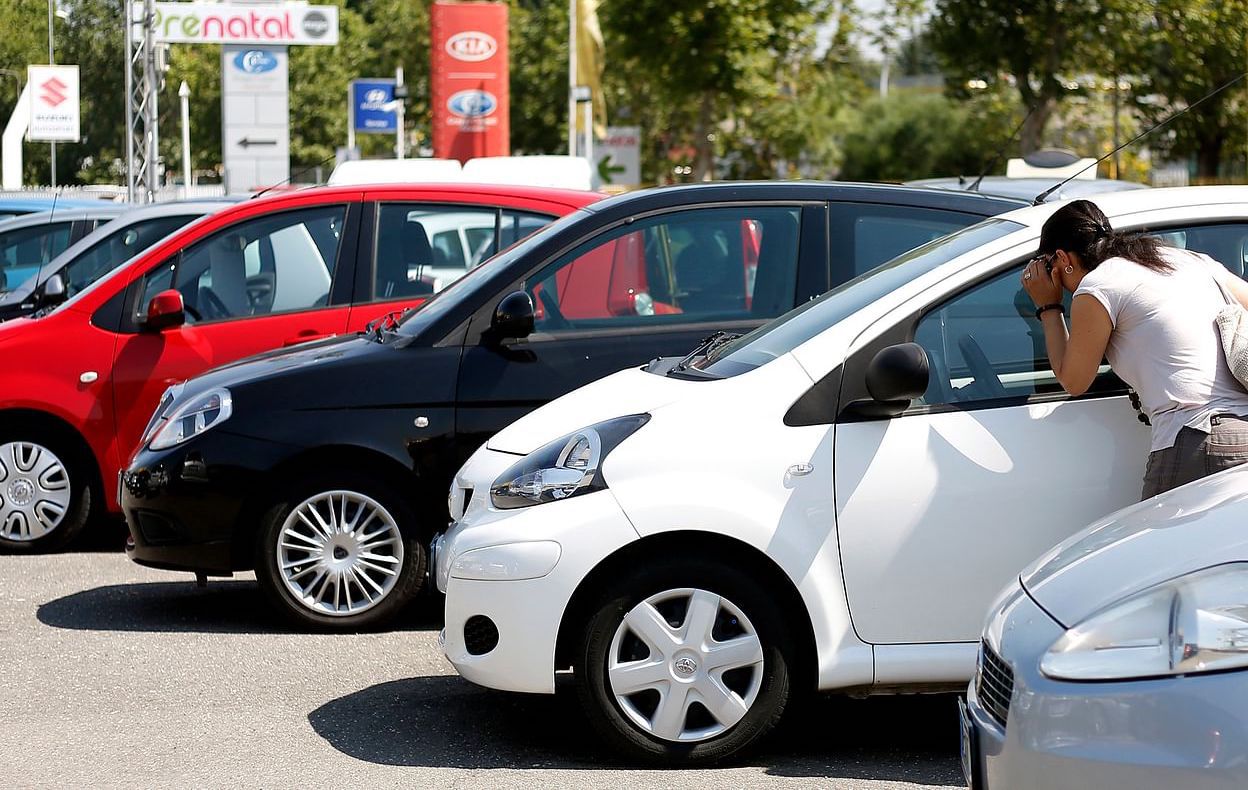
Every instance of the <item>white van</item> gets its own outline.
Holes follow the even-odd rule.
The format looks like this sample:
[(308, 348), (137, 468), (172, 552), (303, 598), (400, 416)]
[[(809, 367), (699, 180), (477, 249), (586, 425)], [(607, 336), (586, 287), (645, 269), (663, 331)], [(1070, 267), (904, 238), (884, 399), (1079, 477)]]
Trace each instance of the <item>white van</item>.
[[(753, 743), (779, 720), (791, 696), (819, 689), (874, 693), (963, 690), (973, 673), (985, 610), (995, 594), (1032, 558), (1094, 519), (1138, 499), (1149, 440), (1117, 378), (1104, 368), (1086, 396), (1068, 397), (1049, 368), (1040, 324), (1020, 286), (1020, 269), (1036, 252), (1041, 225), (1054, 208), (1042, 205), (1005, 214), (923, 245), (734, 341), (714, 341), (684, 360), (661, 360), (602, 379), (536, 410), (493, 437), (460, 469), (450, 493), (452, 526), (435, 544), (437, 585), (446, 595), (444, 650), (463, 677), (489, 688), (552, 694), (556, 671), (570, 667), (589, 719), (609, 742), (633, 758), (669, 764), (720, 760)], [(1210, 187), (1116, 193), (1097, 200), (1118, 229), (1147, 228), (1220, 260), (1241, 277), (1248, 243), (1248, 187)]]

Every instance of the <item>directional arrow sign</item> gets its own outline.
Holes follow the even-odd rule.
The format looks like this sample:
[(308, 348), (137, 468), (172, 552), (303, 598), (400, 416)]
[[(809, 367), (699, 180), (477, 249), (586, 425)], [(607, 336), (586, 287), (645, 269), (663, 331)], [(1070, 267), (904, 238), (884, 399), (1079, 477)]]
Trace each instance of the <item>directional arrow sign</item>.
[(612, 156), (609, 154), (599, 161), (597, 168), (598, 173), (603, 183), (608, 184), (613, 183), (613, 176), (624, 173), (626, 169), (623, 165), (612, 165)]
[(277, 140), (271, 139), (257, 139), (255, 140), (245, 137), (238, 141), (238, 145), (243, 148), (246, 149), (252, 146), (277, 146)]

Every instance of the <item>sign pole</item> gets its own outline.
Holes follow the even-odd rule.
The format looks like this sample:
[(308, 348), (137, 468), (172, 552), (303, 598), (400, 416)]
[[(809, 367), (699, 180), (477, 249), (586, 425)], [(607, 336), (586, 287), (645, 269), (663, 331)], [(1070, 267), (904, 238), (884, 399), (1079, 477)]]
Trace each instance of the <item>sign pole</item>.
[(183, 174), (184, 186), (184, 197), (189, 197), (189, 188), (191, 184), (190, 128), (189, 123), (189, 104), (190, 90), (187, 83), (184, 79), (180, 85), (178, 94), (180, 99), (181, 110)]
[(395, 78), (396, 126), (396, 151), (397, 159), (401, 160), (405, 158), (404, 119), (405, 102), (400, 94), (405, 94), (404, 87), (404, 71), (402, 66), (397, 66), (395, 73)]
[[(54, 54), (53, 37), (54, 4), (54, 0), (48, 0), (48, 39), (49, 65), (56, 65)], [(57, 186), (56, 167), (57, 162), (56, 155), (56, 145), (54, 141), (50, 145), (50, 166), (51, 170), (50, 177), (51, 182), (50, 186), (54, 188)]]
[(569, 0), (569, 59), (568, 82), (568, 156), (575, 156), (577, 152), (577, 100), (576, 96), (577, 76), (577, 6), (578, 0)]
[(355, 114), (353, 89), (350, 83), (347, 90), (347, 104), (348, 114), (347, 137), (347, 147), (348, 151), (353, 151), (356, 145), (355, 130)]

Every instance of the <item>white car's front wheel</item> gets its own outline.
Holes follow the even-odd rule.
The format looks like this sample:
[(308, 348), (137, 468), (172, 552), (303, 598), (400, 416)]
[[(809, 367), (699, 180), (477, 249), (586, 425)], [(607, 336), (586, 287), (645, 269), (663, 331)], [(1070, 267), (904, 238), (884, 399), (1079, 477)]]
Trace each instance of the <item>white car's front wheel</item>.
[(753, 744), (777, 723), (789, 698), (793, 648), (786, 616), (756, 578), (713, 560), (659, 562), (617, 582), (603, 595), (588, 620), (575, 668), (578, 689), (589, 718), (612, 746), (632, 758), (669, 765), (702, 764), (725, 760)]

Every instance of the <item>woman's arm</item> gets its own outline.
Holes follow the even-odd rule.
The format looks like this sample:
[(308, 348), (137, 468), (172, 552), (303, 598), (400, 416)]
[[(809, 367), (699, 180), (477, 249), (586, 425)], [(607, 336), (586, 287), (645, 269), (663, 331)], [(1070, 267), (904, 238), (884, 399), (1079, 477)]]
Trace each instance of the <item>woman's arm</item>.
[(1042, 318), (1049, 361), (1059, 382), (1068, 393), (1076, 396), (1085, 393), (1096, 377), (1113, 328), (1108, 312), (1096, 298), (1086, 293), (1075, 297), (1072, 303), (1071, 329), (1068, 333), (1064, 316), (1058, 311), (1048, 311), (1042, 314)]
[(1248, 283), (1238, 277), (1232, 276), (1226, 278), (1223, 283), (1244, 309), (1248, 309)]

